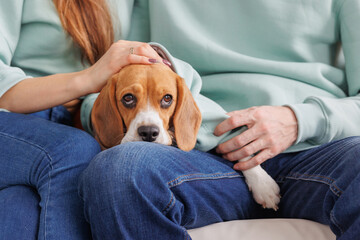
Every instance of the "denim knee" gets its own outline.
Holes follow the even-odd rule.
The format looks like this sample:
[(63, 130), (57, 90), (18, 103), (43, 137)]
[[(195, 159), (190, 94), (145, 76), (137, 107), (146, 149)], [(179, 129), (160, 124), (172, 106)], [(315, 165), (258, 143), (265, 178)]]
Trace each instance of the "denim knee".
[(40, 199), (37, 193), (31, 188), (26, 186), (19, 185), (17, 186), (13, 186), (0, 190), (0, 233), (1, 239), (37, 239), (39, 223), (40, 214), (40, 210), (39, 203)]
[[(349, 146), (348, 149), (345, 150), (350, 152), (349, 153), (353, 156), (353, 158), (357, 160), (360, 156), (360, 136), (355, 136), (353, 137), (345, 138), (343, 141)], [(359, 162), (358, 160), (357, 162)]]
[(100, 153), (93, 159), (88, 167), (82, 175), (82, 182), (90, 184), (100, 184), (112, 182), (116, 182), (120, 183), (136, 181), (138, 177), (144, 179), (146, 174), (156, 174), (156, 170), (164, 165), (164, 157), (157, 157), (150, 152), (159, 152), (159, 144), (136, 142), (133, 143), (125, 143), (106, 150)]
[(75, 129), (75, 131), (71, 134), (69, 138), (69, 142), (67, 144), (70, 148), (74, 149), (73, 155), (74, 154), (79, 158), (91, 159), (101, 151), (101, 149), (99, 143), (92, 136), (85, 132), (77, 129)]
[[(131, 143), (125, 143), (102, 152), (95, 157), (80, 177), (79, 192), (84, 202), (84, 207), (85, 217), (92, 227), (93, 235), (100, 239), (114, 239), (119, 238), (123, 239), (136, 238), (136, 235), (153, 238), (147, 233), (139, 233), (144, 226), (149, 227), (153, 221), (157, 221), (155, 217), (156, 216), (166, 222), (170, 222), (165, 215), (164, 210), (169, 209), (169, 203), (172, 203), (173, 195), (170, 190), (167, 183), (169, 180), (168, 176), (172, 177), (176, 175), (174, 168), (167, 164), (173, 162), (175, 167), (176, 162), (172, 161), (177, 156), (170, 156), (179, 149), (154, 143), (136, 142)], [(183, 228), (178, 228), (179, 231), (184, 234)], [(177, 227), (172, 222), (171, 227)], [(179, 213), (174, 218), (178, 219)]]
[(344, 172), (344, 174), (349, 175), (350, 171), (356, 174), (360, 172), (360, 160), (359, 162), (360, 154), (360, 137), (350, 137), (338, 141), (333, 144), (334, 149), (332, 151), (333, 153), (331, 159), (334, 159), (336, 166), (338, 170)]
[(162, 174), (167, 167), (167, 157), (170, 154), (169, 147), (158, 144), (139, 142), (125, 143), (102, 152), (96, 156), (82, 174), (80, 178), (79, 190), (80, 194), (85, 202), (92, 201), (100, 196), (103, 203), (116, 199), (120, 199), (124, 204), (126, 200), (126, 194), (133, 194), (137, 191), (150, 197), (153, 193), (151, 190), (153, 185), (157, 185), (156, 188), (161, 188), (166, 191), (166, 184), (168, 180), (166, 176)]
[(93, 157), (101, 151), (100, 147), (97, 141), (91, 136), (87, 133), (83, 131), (74, 128), (70, 128), (63, 131), (62, 135), (53, 141), (49, 147), (44, 149), (49, 153), (53, 166), (59, 164), (59, 166), (72, 165), (74, 164), (79, 165), (88, 165)]

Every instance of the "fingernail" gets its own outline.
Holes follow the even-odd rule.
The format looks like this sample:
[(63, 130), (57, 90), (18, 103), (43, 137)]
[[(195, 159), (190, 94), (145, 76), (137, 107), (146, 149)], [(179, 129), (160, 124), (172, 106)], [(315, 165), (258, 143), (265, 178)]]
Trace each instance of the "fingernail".
[(168, 60), (164, 59), (163, 58), (163, 63), (168, 66), (171, 67), (172, 65)]
[(151, 63), (157, 63), (157, 59), (149, 59), (147, 60)]

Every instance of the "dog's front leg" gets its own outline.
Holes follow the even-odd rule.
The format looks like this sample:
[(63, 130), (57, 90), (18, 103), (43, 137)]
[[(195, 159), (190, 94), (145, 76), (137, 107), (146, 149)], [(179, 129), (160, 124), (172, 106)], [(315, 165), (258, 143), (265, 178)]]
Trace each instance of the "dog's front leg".
[[(263, 206), (265, 208), (273, 208), (275, 211), (278, 210), (278, 204), (280, 201), (280, 189), (278, 185), (272, 177), (259, 165), (247, 170), (242, 171), (250, 191), (251, 191), (256, 202)], [(246, 161), (251, 157), (247, 157), (239, 161)]]

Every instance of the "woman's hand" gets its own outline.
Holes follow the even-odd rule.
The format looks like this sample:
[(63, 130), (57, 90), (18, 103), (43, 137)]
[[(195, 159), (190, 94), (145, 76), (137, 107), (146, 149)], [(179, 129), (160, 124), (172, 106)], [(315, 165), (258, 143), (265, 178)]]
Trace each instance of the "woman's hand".
[(85, 94), (96, 92), (99, 92), (106, 83), (109, 78), (114, 74), (118, 72), (125, 66), (131, 64), (150, 64), (158, 62), (159, 63), (164, 63), (164, 61), (148, 43), (121, 40), (112, 44), (112, 45), (104, 55), (92, 66), (82, 72), (83, 76), (83, 80), (82, 84), (86, 85), (85, 89), (89, 92)]
[[(66, 73), (56, 74), (42, 77), (30, 78), (25, 79), (14, 86), (5, 93), (0, 99), (0, 108), (5, 108), (12, 112), (27, 113), (39, 111), (63, 104), (70, 111), (74, 111), (78, 105), (79, 101), (77, 99), (82, 96), (92, 93), (100, 91), (110, 77), (126, 65), (134, 63), (141, 64), (163, 63), (169, 66), (169, 63), (161, 58), (149, 44), (139, 42), (119, 41), (112, 45), (106, 53), (92, 66), (80, 72)], [(130, 49), (134, 50), (131, 53)]]
[(297, 120), (294, 113), (289, 107), (277, 106), (261, 106), (259, 107), (254, 107), (243, 110), (227, 113), (231, 117), (218, 125), (213, 133), (217, 136), (219, 136), (235, 128), (246, 125), (248, 129), (237, 136), (219, 145), (216, 150), (218, 153), (222, 154), (224, 158), (231, 161), (235, 161), (243, 159), (247, 157), (252, 156), (249, 160), (237, 163), (234, 165), (234, 169), (239, 170), (246, 170), (260, 164), (285, 150), (293, 144), (297, 138)]

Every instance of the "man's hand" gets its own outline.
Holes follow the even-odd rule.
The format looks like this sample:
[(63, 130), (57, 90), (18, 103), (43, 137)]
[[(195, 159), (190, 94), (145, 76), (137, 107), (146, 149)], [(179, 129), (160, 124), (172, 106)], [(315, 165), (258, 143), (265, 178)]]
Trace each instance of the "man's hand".
[(248, 160), (234, 164), (234, 169), (239, 170), (246, 170), (260, 164), (269, 159), (277, 155), (292, 145), (297, 140), (297, 120), (294, 113), (289, 107), (279, 106), (260, 106), (232, 112), (227, 114), (231, 117), (220, 123), (215, 129), (214, 135), (219, 136), (231, 130), (241, 126), (248, 126), (247, 130), (235, 137), (219, 145), (216, 150), (218, 153), (222, 154), (225, 159), (232, 161), (240, 160), (253, 155), (255, 155)]

